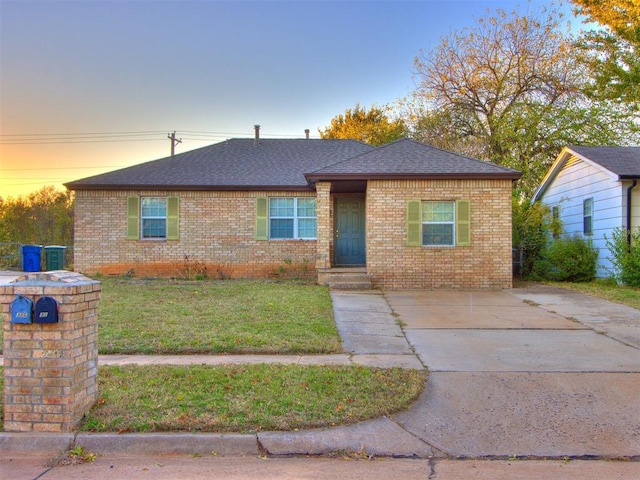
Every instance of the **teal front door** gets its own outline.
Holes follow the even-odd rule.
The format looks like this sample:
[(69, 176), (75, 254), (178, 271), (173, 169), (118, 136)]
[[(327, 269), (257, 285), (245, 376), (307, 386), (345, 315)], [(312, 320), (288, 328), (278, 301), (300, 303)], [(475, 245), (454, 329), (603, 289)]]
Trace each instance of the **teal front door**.
[(335, 226), (335, 266), (361, 265), (365, 265), (365, 197), (346, 197), (337, 197), (336, 201)]

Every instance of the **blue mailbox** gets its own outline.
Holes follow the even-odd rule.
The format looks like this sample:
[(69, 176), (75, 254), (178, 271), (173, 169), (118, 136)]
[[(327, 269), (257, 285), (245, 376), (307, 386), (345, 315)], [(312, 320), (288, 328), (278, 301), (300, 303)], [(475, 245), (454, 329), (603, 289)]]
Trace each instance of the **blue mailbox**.
[(18, 294), (11, 304), (11, 323), (22, 324), (31, 324), (32, 322), (34, 307), (33, 301), (29, 298)]
[(35, 307), (35, 323), (58, 323), (58, 305), (56, 300), (52, 297), (44, 296), (37, 300)]

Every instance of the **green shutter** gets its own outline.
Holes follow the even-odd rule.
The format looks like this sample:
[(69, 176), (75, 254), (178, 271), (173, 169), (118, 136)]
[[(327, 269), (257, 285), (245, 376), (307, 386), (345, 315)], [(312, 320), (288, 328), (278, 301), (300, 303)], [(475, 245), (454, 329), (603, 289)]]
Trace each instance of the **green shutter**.
[(458, 200), (456, 203), (456, 246), (471, 246), (471, 225), (470, 200)]
[(139, 197), (127, 197), (127, 227), (126, 236), (127, 240), (136, 240), (140, 239), (140, 201)]
[(167, 240), (179, 240), (179, 197), (172, 196), (167, 198), (167, 229), (166, 236)]
[(421, 200), (407, 200), (407, 216), (406, 223), (407, 231), (406, 246), (420, 246), (422, 242), (421, 235)]
[(258, 197), (256, 200), (256, 240), (268, 240), (268, 199), (265, 197)]

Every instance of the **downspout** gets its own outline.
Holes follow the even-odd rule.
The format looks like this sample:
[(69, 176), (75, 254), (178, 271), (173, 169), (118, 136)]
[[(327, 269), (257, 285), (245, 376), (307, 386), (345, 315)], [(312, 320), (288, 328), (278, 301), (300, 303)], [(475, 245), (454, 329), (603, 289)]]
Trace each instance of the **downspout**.
[(631, 186), (627, 190), (627, 202), (626, 221), (627, 243), (630, 247), (631, 243), (631, 224), (632, 210), (631, 206), (632, 198), (632, 190), (637, 184), (637, 178), (634, 178)]

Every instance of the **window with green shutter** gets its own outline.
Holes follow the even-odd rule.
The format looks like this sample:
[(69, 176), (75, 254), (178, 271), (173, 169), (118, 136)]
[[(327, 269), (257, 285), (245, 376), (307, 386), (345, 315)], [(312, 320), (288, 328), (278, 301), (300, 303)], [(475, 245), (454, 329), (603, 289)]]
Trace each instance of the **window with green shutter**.
[(179, 240), (179, 197), (127, 197), (127, 239), (132, 240), (146, 239)]
[(126, 235), (128, 240), (140, 240), (140, 197), (127, 197), (127, 231)]
[(406, 223), (407, 231), (406, 246), (469, 246), (471, 241), (470, 220), (470, 204), (469, 200), (447, 201), (431, 201), (409, 200), (407, 204), (407, 219)]
[(409, 200), (407, 203), (407, 231), (406, 246), (421, 246), (421, 200)]
[(167, 227), (166, 236), (167, 240), (179, 240), (179, 197), (167, 197)]
[(268, 225), (268, 199), (265, 197), (258, 197), (256, 200), (256, 240), (269, 240)]
[(456, 203), (456, 246), (470, 246), (471, 242), (471, 228), (470, 224), (471, 222), (470, 201), (466, 200), (458, 200)]

